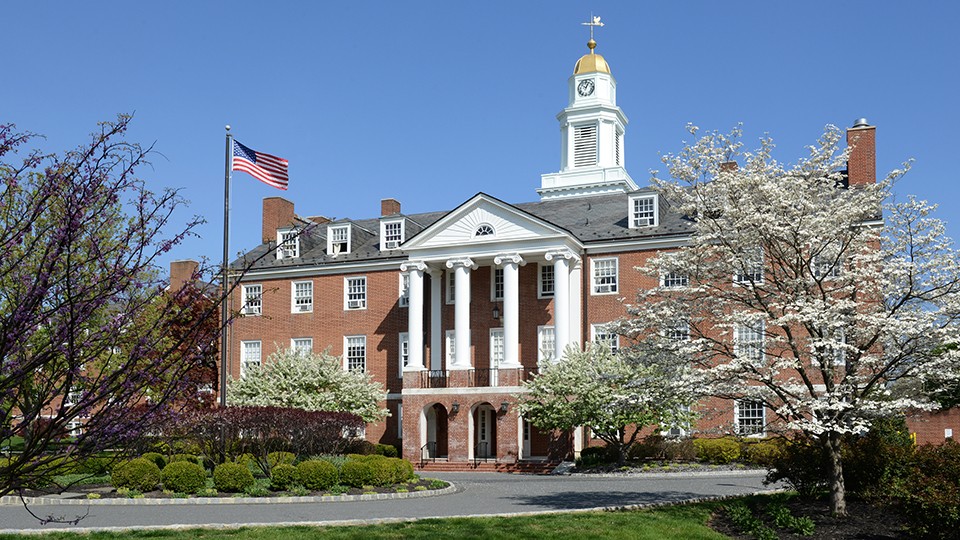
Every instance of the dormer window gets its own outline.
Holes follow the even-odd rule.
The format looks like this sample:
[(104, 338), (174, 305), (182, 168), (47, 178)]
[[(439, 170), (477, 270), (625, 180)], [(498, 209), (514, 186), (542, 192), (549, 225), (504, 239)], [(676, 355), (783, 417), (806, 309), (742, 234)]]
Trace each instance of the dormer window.
[(658, 197), (655, 195), (648, 195), (631, 197), (629, 205), (630, 217), (630, 228), (638, 228), (658, 225)]
[(277, 249), (277, 259), (294, 258), (299, 257), (299, 231), (293, 230), (278, 230)]
[(475, 237), (490, 236), (495, 235), (495, 230), (490, 224), (486, 224), (479, 225), (474, 234)]
[(328, 226), (327, 244), (327, 254), (334, 257), (340, 254), (345, 254), (350, 252), (350, 224), (343, 224), (341, 225), (334, 225)]
[(381, 250), (389, 250), (398, 249), (399, 245), (405, 240), (405, 225), (404, 220), (394, 220), (392, 221), (382, 221), (380, 233), (381, 239)]

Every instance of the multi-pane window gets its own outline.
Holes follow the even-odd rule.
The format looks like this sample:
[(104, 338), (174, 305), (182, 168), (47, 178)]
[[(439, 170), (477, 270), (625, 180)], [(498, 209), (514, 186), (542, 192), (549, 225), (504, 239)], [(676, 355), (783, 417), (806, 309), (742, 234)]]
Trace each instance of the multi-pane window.
[(492, 274), (492, 300), (504, 300), (504, 268), (494, 268)]
[(350, 253), (350, 226), (348, 225), (328, 226), (328, 254), (334, 256), (343, 253)]
[(485, 236), (491, 236), (495, 235), (495, 231), (493, 227), (488, 224), (480, 224), (476, 230), (474, 236), (478, 237)]
[(604, 259), (593, 259), (592, 264), (593, 270), (592, 274), (593, 278), (593, 283), (592, 290), (594, 294), (614, 293), (618, 292), (618, 259), (614, 258), (606, 258)]
[(661, 274), (661, 286), (665, 288), (683, 288), (689, 286), (689, 279), (687, 274), (675, 271), (669, 271)]
[(261, 341), (257, 340), (255, 341), (242, 341), (241, 344), (242, 349), (241, 354), (241, 378), (245, 376), (250, 370), (259, 368), (261, 364)]
[(356, 309), (365, 309), (367, 298), (367, 286), (366, 277), (355, 277), (353, 278), (345, 278), (345, 309), (351, 310)]
[(456, 284), (455, 271), (451, 270), (447, 270), (445, 273), (446, 287), (446, 304), (453, 304), (455, 301), (455, 288)]
[(632, 228), (637, 228), (649, 226), (655, 226), (657, 223), (657, 199), (655, 195), (650, 196), (634, 197), (630, 199), (631, 203), (631, 219), (630, 223)]
[(574, 128), (574, 167), (582, 167), (593, 166), (597, 164), (597, 146), (598, 142), (597, 133), (597, 124), (578, 126)]
[(490, 368), (498, 368), (504, 361), (504, 333), (503, 328), (492, 328), (490, 331)]
[(745, 250), (741, 252), (737, 262), (738, 266), (735, 272), (734, 279), (735, 283), (744, 284), (759, 283), (763, 281), (763, 253), (760, 247)]
[(843, 268), (843, 260), (838, 250), (829, 245), (825, 245), (813, 258), (811, 264), (814, 276), (819, 279), (828, 278), (835, 278), (841, 275)]
[(399, 377), (402, 378), (404, 369), (409, 364), (409, 335), (406, 331), (402, 333), (399, 333), (398, 341), (399, 345)]
[(292, 304), (292, 311), (295, 313), (313, 312), (313, 281), (292, 282), (293, 293)]
[(62, 405), (67, 407), (77, 405), (81, 400), (83, 396), (82, 388), (73, 387), (67, 394), (66, 398), (63, 400)]
[(299, 257), (299, 236), (298, 231), (280, 231), (278, 235), (277, 259), (291, 258)]
[(542, 298), (550, 297), (554, 296), (555, 286), (555, 279), (554, 266), (551, 264), (545, 264), (539, 266), (539, 296)]
[(763, 405), (760, 401), (742, 400), (736, 401), (736, 428), (737, 434), (741, 436), (762, 435), (765, 430), (765, 410)]
[(291, 347), (295, 352), (311, 353), (313, 350), (313, 338), (293, 338), (291, 341)]
[[(667, 426), (666, 430), (662, 433), (666, 436), (673, 438), (678, 438), (688, 436), (691, 427), (689, 421), (679, 421)], [(681, 413), (689, 413), (691, 408), (687, 405), (683, 405), (679, 407)]]
[(846, 340), (846, 331), (842, 328), (829, 329), (823, 328), (821, 332), (823, 344), (818, 347), (819, 352), (822, 362), (825, 367), (836, 366), (841, 366), (845, 364), (846, 356), (845, 348)]
[(397, 249), (404, 239), (404, 225), (403, 221), (391, 221), (389, 222), (384, 222), (382, 231), (383, 247), (382, 249), (389, 249), (387, 250)]
[(399, 279), (399, 307), (409, 307), (410, 280), (410, 273), (401, 273)]
[(366, 361), (366, 336), (347, 336), (345, 339), (345, 349), (344, 360), (345, 368), (349, 371), (357, 371), (361, 372), (365, 371)]
[(258, 285), (246, 285), (242, 286), (242, 312), (246, 315), (260, 315), (262, 312), (262, 285), (256, 284)]
[(690, 330), (688, 320), (679, 320), (667, 325), (664, 332), (665, 337), (666, 337), (672, 341), (678, 342), (687, 341), (690, 339)]
[(755, 362), (761, 362), (764, 357), (764, 344), (765, 322), (761, 319), (748, 323), (738, 323), (735, 327), (735, 355), (739, 358), (743, 358)]
[(455, 363), (456, 353), (456, 346), (455, 331), (449, 329), (445, 334), (446, 356), (447, 368)]
[(619, 336), (608, 329), (609, 325), (605, 324), (592, 324), (593, 343), (606, 345), (613, 353), (617, 353), (619, 350)]
[(555, 357), (555, 330), (554, 326), (538, 326), (538, 364), (542, 365), (549, 362), (553, 361)]

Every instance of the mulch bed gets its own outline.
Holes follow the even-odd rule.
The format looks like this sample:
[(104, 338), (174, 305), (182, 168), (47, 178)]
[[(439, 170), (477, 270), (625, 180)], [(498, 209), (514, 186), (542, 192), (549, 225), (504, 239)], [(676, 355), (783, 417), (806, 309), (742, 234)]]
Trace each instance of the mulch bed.
[[(855, 500), (847, 500), (848, 515), (845, 519), (830, 516), (828, 500), (804, 500), (794, 497), (784, 503), (794, 516), (807, 516), (815, 522), (815, 530), (812, 536), (803, 537), (784, 530), (778, 530), (763, 513), (764, 504), (760, 501), (749, 505), (754, 511), (754, 515), (760, 517), (766, 525), (776, 530), (780, 539), (787, 539), (872, 540), (889, 540), (910, 539), (915, 537), (905, 531), (906, 522), (893, 508), (869, 504), (863, 501)], [(729, 520), (723, 510), (718, 510), (713, 515), (709, 524), (711, 528), (734, 539), (745, 540), (755, 538), (740, 530)]]

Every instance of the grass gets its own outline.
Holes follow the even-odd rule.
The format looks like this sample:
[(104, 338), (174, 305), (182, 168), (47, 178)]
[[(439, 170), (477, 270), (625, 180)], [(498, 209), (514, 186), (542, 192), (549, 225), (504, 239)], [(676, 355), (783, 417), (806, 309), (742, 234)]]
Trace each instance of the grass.
[[(47, 540), (58, 539), (117, 540), (129, 538), (233, 540), (262, 540), (280, 538), (292, 540), (321, 539), (425, 539), (448, 538), (490, 540), (522, 538), (553, 539), (567, 539), (573, 537), (607, 539), (668, 540), (672, 539), (719, 540), (727, 538), (705, 526), (710, 514), (719, 505), (713, 502), (634, 511), (555, 514), (524, 517), (431, 519), (412, 522), (346, 527), (303, 527), (243, 528), (232, 530), (205, 530), (201, 529), (79, 534), (75, 533), (53, 533), (28, 536)], [(0, 535), (0, 540), (27, 538), (15, 535)]]

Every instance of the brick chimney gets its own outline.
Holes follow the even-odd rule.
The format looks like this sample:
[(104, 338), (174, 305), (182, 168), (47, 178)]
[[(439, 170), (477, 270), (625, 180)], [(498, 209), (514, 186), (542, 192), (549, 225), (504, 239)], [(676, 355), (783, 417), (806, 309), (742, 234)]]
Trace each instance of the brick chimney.
[(381, 199), (381, 217), (396, 215), (400, 214), (401, 210), (401, 203), (395, 199), (391, 198)]
[(196, 273), (199, 267), (199, 262), (192, 260), (180, 260), (170, 262), (170, 291), (177, 292), (181, 290), (185, 284), (194, 282)]
[(291, 202), (281, 197), (268, 197), (263, 199), (262, 222), (262, 242), (277, 241), (277, 229), (289, 226), (294, 223), (294, 203)]
[(847, 146), (851, 148), (847, 165), (849, 185), (856, 185), (871, 184), (876, 182), (876, 151), (875, 126), (870, 126), (864, 117), (857, 120), (853, 126), (847, 130)]

